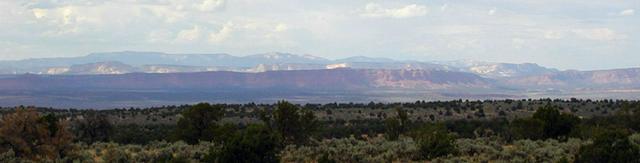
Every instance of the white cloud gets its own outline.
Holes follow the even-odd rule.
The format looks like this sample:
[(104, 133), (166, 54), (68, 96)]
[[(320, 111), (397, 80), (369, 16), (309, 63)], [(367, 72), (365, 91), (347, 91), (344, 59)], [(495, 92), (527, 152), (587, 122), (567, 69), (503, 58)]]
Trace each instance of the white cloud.
[(42, 35), (47, 37), (56, 36), (62, 36), (70, 34), (80, 34), (87, 31), (95, 29), (94, 27), (103, 23), (103, 19), (99, 16), (98, 11), (86, 8), (82, 8), (74, 6), (63, 6), (56, 8), (35, 8), (29, 9), (27, 13), (31, 15), (29, 18), (35, 20), (41, 27), (45, 27), (46, 30), (41, 32)]
[(190, 29), (186, 29), (179, 32), (176, 38), (176, 41), (181, 42), (188, 42), (195, 41), (199, 40), (202, 31), (200, 27), (201, 26), (195, 25)]
[(624, 10), (619, 13), (619, 15), (624, 16), (631, 16), (635, 14), (635, 10), (633, 9), (626, 9), (628, 10)]
[(48, 11), (44, 9), (34, 8), (36, 9), (32, 9), (33, 14), (37, 19), (41, 19), (47, 16)]
[(419, 5), (415, 4), (407, 5), (403, 7), (397, 8), (385, 8), (378, 4), (374, 3), (370, 3), (365, 6), (365, 8), (363, 12), (362, 10), (361, 16), (368, 17), (381, 18), (379, 17), (392, 18), (406, 18), (422, 16), (426, 15), (427, 11), (427, 10), (426, 6)]
[(148, 40), (146, 41), (153, 43), (166, 43), (171, 41), (172, 37), (172, 32), (165, 30), (156, 30), (149, 32), (149, 33), (147, 37)]
[(624, 39), (625, 37), (626, 36), (617, 33), (613, 30), (608, 28), (596, 28), (592, 29), (576, 29), (571, 31), (580, 37), (591, 40), (604, 41), (610, 41), (620, 39)]
[[(582, 53), (596, 56), (615, 50), (626, 55), (634, 55), (638, 50), (638, 46), (634, 46), (639, 32), (634, 27), (640, 26), (640, 22), (633, 19), (637, 4), (633, 1), (621, 1), (615, 3), (593, 0), (559, 2), (546, 0), (533, 2), (513, 3), (498, 1), (479, 3), (464, 1), (449, 1), (431, 4), (412, 0), (372, 1), (333, 1), (313, 2), (290, 0), (267, 1), (263, 0), (242, 0), (234, 1), (212, 0), (0, 0), (0, 39), (32, 46), (23, 51), (7, 46), (5, 54), (24, 53), (28, 57), (42, 56), (81, 55), (91, 52), (117, 50), (139, 50), (181, 52), (224, 52), (234, 54), (245, 54), (276, 51), (317, 54), (332, 58), (339, 58), (345, 55), (361, 54), (383, 56), (396, 53), (400, 57), (421, 57), (430, 59), (430, 55), (448, 59), (472, 58), (503, 59), (501, 55), (517, 52), (543, 58), (544, 54), (561, 56), (570, 53)], [(418, 45), (429, 45), (422, 51), (402, 52)], [(523, 43), (528, 46), (510, 46)], [(388, 20), (406, 18), (402, 21)], [(421, 18), (417, 21), (408, 18)], [(527, 45), (538, 47), (545, 48), (531, 48)]]
[(483, 28), (479, 26), (463, 25), (446, 25), (444, 26), (434, 27), (430, 32), (435, 34), (442, 35), (474, 35), (480, 33), (484, 30)]
[(547, 31), (543, 33), (545, 34), (544, 35), (543, 38), (553, 40), (561, 39), (564, 38), (564, 34), (562, 32), (556, 31)]
[(61, 8), (61, 14), (64, 26), (65, 25), (70, 24), (74, 22), (75, 22), (74, 9), (71, 7), (63, 7), (65, 8)]
[(225, 2), (224, 0), (204, 0), (201, 4), (196, 7), (201, 11), (213, 11), (220, 8), (224, 6)]
[(517, 49), (521, 49), (525, 47), (527, 45), (527, 41), (521, 38), (512, 38), (511, 42), (513, 47), (513, 48)]
[(274, 30), (274, 32), (282, 32), (288, 30), (289, 27), (285, 24), (284, 23), (280, 23), (277, 25), (276, 26)]
[(234, 30), (234, 24), (229, 22), (224, 25), (223, 26), (220, 30), (215, 32), (211, 32), (209, 35), (209, 42), (212, 43), (219, 43), (226, 40), (230, 37)]
[(492, 8), (494, 9), (489, 10), (487, 14), (490, 15), (494, 15), (496, 13), (497, 9), (496, 8)]
[(443, 4), (445, 5), (442, 5), (440, 9), (442, 10), (440, 11), (446, 11), (447, 7), (448, 9), (448, 4)]

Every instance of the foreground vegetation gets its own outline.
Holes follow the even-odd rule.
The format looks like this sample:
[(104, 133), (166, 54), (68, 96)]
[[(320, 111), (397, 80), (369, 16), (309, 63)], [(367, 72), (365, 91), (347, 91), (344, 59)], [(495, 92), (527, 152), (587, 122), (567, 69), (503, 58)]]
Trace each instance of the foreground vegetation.
[(0, 121), (0, 162), (392, 162), (396, 161), (411, 162), (640, 162), (640, 102), (635, 101), (611, 100), (594, 101), (588, 100), (559, 100), (542, 99), (536, 100), (470, 101), (427, 102), (383, 104), (351, 104), (297, 105), (284, 101), (271, 105), (248, 104), (244, 105), (209, 104), (203, 103), (191, 106), (172, 106), (145, 109), (85, 110), (68, 110), (22, 107), (1, 109), (2, 117)]

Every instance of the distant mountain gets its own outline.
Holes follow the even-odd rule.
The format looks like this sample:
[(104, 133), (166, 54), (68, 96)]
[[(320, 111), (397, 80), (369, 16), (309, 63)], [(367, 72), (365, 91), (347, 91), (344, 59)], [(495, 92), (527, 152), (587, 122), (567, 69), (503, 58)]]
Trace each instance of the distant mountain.
[(326, 69), (341, 68), (367, 69), (393, 69), (416, 70), (435, 70), (458, 71), (462, 70), (456, 67), (437, 64), (422, 62), (381, 62), (383, 63), (375, 62), (341, 62), (343, 63), (338, 62), (338, 63), (326, 65)]
[(258, 72), (275, 71), (306, 70), (316, 70), (341, 68), (364, 69), (399, 70), (433, 70), (462, 71), (458, 68), (449, 66), (428, 63), (416, 62), (396, 62), (380, 63), (358, 62), (350, 62), (330, 64), (302, 63), (267, 64), (258, 64), (253, 67), (234, 67), (212, 66), (193, 66), (171, 65), (150, 65), (134, 66), (114, 61), (103, 62), (54, 67), (34, 69), (27, 73), (39, 74), (58, 75), (62, 74), (67, 75), (98, 74), (114, 74), (137, 73), (173, 73), (196, 72), (219, 71), (248, 72), (254, 73)]
[[(168, 76), (181, 76), (183, 72), (187, 78), (198, 72), (203, 72), (213, 78), (221, 80), (227, 80), (232, 83), (252, 85), (262, 85), (270, 82), (289, 79), (293, 81), (300, 78), (307, 79), (318, 76), (325, 76), (320, 80), (341, 80), (344, 73), (333, 73), (336, 77), (331, 77), (328, 72), (346, 72), (352, 76), (358, 76), (352, 80), (367, 81), (366, 87), (381, 87), (419, 89), (454, 88), (463, 88), (467, 86), (478, 87), (500, 87), (523, 90), (530, 89), (545, 89), (549, 88), (570, 90), (575, 89), (623, 89), (640, 88), (640, 68), (588, 71), (564, 71), (541, 69), (535, 64), (506, 64), (476, 65), (462, 70), (455, 67), (426, 63), (405, 63), (401, 62), (383, 63), (364, 63), (360, 62), (352, 63), (324, 64), (260, 64), (254, 67), (243, 68), (225, 67), (184, 66), (168, 65), (155, 65), (133, 66), (118, 62), (100, 62), (88, 64), (73, 65), (69, 67), (57, 67), (44, 70), (38, 73), (55, 75), (60, 74), (78, 76), (85, 76), (91, 74), (134, 74), (131, 76), (162, 76), (162, 72)], [(217, 76), (215, 72), (236, 74), (232, 76)], [(297, 84), (312, 83), (318, 81), (301, 81)], [(497, 72), (501, 74), (512, 74), (498, 76), (490, 75)], [(243, 76), (248, 77), (241, 80), (237, 80), (236, 76)], [(243, 83), (247, 81), (256, 81), (256, 83)], [(468, 80), (475, 84), (464, 83)], [(222, 83), (221, 87), (230, 86)], [(46, 76), (51, 79), (57, 76)], [(275, 73), (278, 78), (272, 78)], [(516, 72), (520, 75), (512, 75)], [(141, 80), (146, 78), (135, 78)]]
[(207, 66), (193, 66), (171, 65), (144, 65), (139, 68), (138, 67), (139, 71), (138, 73), (181, 73), (198, 72), (219, 71), (243, 71), (243, 69), (236, 69), (229, 67)]
[(595, 71), (564, 71), (547, 74), (507, 79), (504, 82), (510, 85), (517, 86), (524, 88), (544, 88), (567, 89), (600, 89), (604, 88), (613, 89), (640, 89), (640, 68), (632, 68), (628, 69), (599, 70)]
[[(299, 55), (284, 53), (271, 53), (251, 55), (242, 57), (233, 56), (226, 54), (171, 54), (156, 52), (141, 52), (126, 51), (122, 52), (98, 53), (90, 54), (86, 56), (63, 58), (52, 58), (30, 59), (14, 61), (0, 61), (0, 68), (4, 69), (8, 69), (16, 67), (28, 67), (34, 69), (38, 69), (52, 67), (68, 67), (73, 65), (106, 62), (118, 62), (134, 66), (153, 65), (170, 65), (193, 66), (210, 66), (233, 67), (253, 67), (259, 64), (273, 64), (296, 63), (331, 63), (328, 59), (306, 55)], [(30, 69), (26, 68), (19, 71), (26, 71)]]
[[(119, 62), (99, 62), (97, 63), (84, 64), (76, 65), (72, 65), (72, 66), (68, 68), (66, 72), (62, 72), (62, 74), (124, 74), (128, 73), (137, 72), (138, 71), (136, 67)], [(47, 71), (50, 72), (52, 71)]]
[[(548, 97), (572, 97), (576, 96), (594, 98), (637, 98), (640, 93), (640, 68), (591, 71), (561, 71), (549, 74), (517, 77), (487, 78), (468, 72), (430, 69), (356, 69), (348, 68), (272, 71), (254, 73), (223, 71), (200, 72), (196, 67), (162, 66), (161, 68), (150, 66), (145, 68), (164, 73), (121, 73), (129, 71), (131, 67), (115, 62), (75, 66), (65, 69), (66, 73), (77, 71), (84, 73), (111, 73), (100, 75), (40, 75), (32, 74), (10, 75), (0, 75), (0, 106), (35, 105), (66, 107), (118, 107), (172, 105), (205, 101), (230, 102), (272, 102), (283, 99), (306, 102), (356, 101), (360, 102), (375, 101), (402, 101), (460, 99), (525, 98)], [(265, 65), (263, 70), (284, 68)], [(199, 71), (190, 73), (168, 73), (172, 71)], [(205, 70), (221, 70), (213, 67)]]
[(293, 70), (329, 69), (338, 68), (371, 69), (402, 69), (413, 70), (417, 69), (432, 70), (463, 71), (460, 67), (425, 62), (407, 61), (398, 61), (386, 58), (375, 58), (360, 56), (336, 60), (331, 60), (310, 55), (301, 55), (286, 53), (268, 53), (251, 55), (239, 57), (226, 54), (169, 54), (157, 52), (145, 52), (123, 51), (124, 52), (95, 53), (85, 56), (78, 57), (30, 59), (14, 61), (0, 61), (0, 74), (23, 74), (27, 73), (38, 74), (49, 74), (53, 75), (62, 74), (108, 74), (131, 73), (169, 73), (192, 72), (221, 71), (248, 72), (261, 72), (270, 71)]
[[(160, 65), (158, 64), (172, 65), (205, 66), (227, 66), (232, 65), (239, 59), (237, 57), (226, 54), (171, 54), (156, 52), (143, 52), (125, 51), (123, 52), (95, 53), (82, 57), (68, 58), (71, 60), (80, 60), (90, 62), (88, 63), (96, 62), (115, 61), (135, 66), (148, 65)], [(82, 63), (74, 63), (78, 65)]]
[(352, 63), (356, 62), (360, 63), (364, 62), (365, 63), (384, 63), (395, 62), (397, 61), (392, 59), (386, 58), (377, 58), (362, 56), (354, 56), (356, 57), (352, 57), (341, 59), (336, 60), (333, 62), (344, 63)]
[(266, 53), (264, 54), (259, 54), (246, 56), (241, 58), (245, 65), (255, 66), (259, 64), (284, 64), (288, 63), (303, 64), (324, 64), (329, 63), (332, 61), (327, 59), (310, 55), (299, 55), (287, 53)]
[[(484, 62), (464, 60), (456, 61), (436, 61), (430, 62), (408, 61), (400, 61), (387, 58), (376, 58), (360, 56), (334, 60), (314, 56), (275, 52), (242, 56), (234, 56), (227, 54), (171, 54), (156, 52), (144, 52), (124, 51), (122, 52), (96, 53), (79, 57), (31, 59), (12, 61), (0, 61), (0, 74), (48, 74), (52, 75), (111, 74), (138, 73), (181, 73), (219, 71), (248, 72), (254, 73), (272, 71), (311, 70), (318, 70), (342, 68), (362, 69), (397, 70), (429, 70), (452, 71), (472, 73), (485, 78), (504, 80), (508, 78), (510, 83), (524, 83), (537, 81), (544, 82), (545, 78), (549, 78), (549, 82), (563, 82), (554, 78), (568, 78), (579, 77), (584, 75), (571, 75), (571, 72), (560, 71), (556, 69), (544, 67), (533, 63), (524, 63), (520, 64)], [(582, 72), (575, 72), (575, 74), (582, 74)]]
[(82, 75), (60, 76), (20, 75), (0, 78), (0, 90), (30, 90), (34, 91), (51, 90), (179, 90), (191, 90), (208, 91), (232, 89), (255, 89), (276, 88), (310, 90), (348, 90), (371, 89), (419, 89), (424, 90), (458, 88), (488, 88), (492, 86), (491, 81), (469, 73), (446, 71), (408, 70), (378, 70), (356, 69), (335, 69), (331, 70), (274, 71), (259, 73), (217, 72), (182, 73), (153, 74), (137, 73), (114, 75)]
[(538, 75), (549, 74), (554, 73), (560, 70), (549, 68), (543, 67), (533, 63), (524, 63), (520, 64), (506, 63), (500, 63), (484, 62), (464, 60), (459, 61), (445, 62), (436, 62), (438, 63), (451, 66), (460, 68), (462, 71), (469, 72), (480, 75), (485, 77), (494, 78), (517, 77), (529, 76)]

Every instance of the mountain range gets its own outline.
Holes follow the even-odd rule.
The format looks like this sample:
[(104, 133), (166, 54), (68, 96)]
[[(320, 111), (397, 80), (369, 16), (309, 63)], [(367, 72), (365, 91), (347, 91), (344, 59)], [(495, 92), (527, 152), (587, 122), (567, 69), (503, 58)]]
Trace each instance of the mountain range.
[(125, 52), (95, 53), (80, 57), (31, 59), (12, 61), (0, 61), (0, 74), (38, 74), (57, 75), (64, 74), (68, 75), (89, 74), (121, 74), (138, 72), (139, 73), (172, 73), (218, 71), (249, 72), (258, 72), (288, 70), (305, 70), (343, 68), (366, 69), (407, 69), (440, 70), (468, 72), (491, 78), (537, 75), (558, 72), (558, 70), (544, 67), (531, 63), (516, 64), (466, 61), (432, 62), (410, 61), (401, 61), (385, 58), (375, 58), (360, 56), (334, 60), (308, 55), (299, 55), (287, 53), (268, 53), (251, 55), (239, 57), (226, 54), (171, 54), (156, 52), (141, 52), (123, 51)]
[(530, 63), (515, 64), (468, 61), (436, 61), (432, 62), (410, 61), (402, 61), (384, 58), (355, 57), (333, 60), (307, 55), (300, 55), (285, 53), (271, 53), (251, 55), (241, 57), (224, 54), (171, 54), (151, 52), (114, 52), (112, 53), (96, 53), (81, 57), (32, 59), (12, 61), (0, 61), (0, 106), (29, 105), (39, 105), (65, 107), (117, 107), (148, 106), (190, 103), (204, 101), (229, 102), (271, 102), (282, 99), (304, 102), (332, 102), (336, 101), (355, 102), (382, 101), (440, 100), (461, 98), (470, 99), (517, 98), (552, 97), (564, 98), (573, 97), (596, 98), (637, 98), (640, 93), (640, 68), (586, 71), (568, 70), (563, 71)]

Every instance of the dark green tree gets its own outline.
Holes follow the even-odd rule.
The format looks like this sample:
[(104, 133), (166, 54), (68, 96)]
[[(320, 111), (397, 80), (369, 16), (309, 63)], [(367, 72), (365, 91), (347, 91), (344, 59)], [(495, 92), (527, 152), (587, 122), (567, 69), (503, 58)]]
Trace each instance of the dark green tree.
[(544, 123), (542, 120), (536, 119), (517, 119), (510, 123), (510, 134), (512, 140), (525, 139), (536, 140), (543, 139), (544, 135)]
[(398, 118), (392, 117), (391, 118), (387, 118), (385, 121), (385, 133), (386, 131), (385, 137), (389, 140), (397, 140), (399, 137), (401, 133), (402, 127), (400, 121)]
[(46, 115), (41, 117), (40, 120), (43, 123), (47, 125), (47, 130), (48, 128), (49, 132), (51, 135), (52, 137), (56, 132), (57, 134), (58, 128), (58, 120), (60, 119), (53, 114), (48, 114)]
[(385, 132), (386, 132), (385, 136), (390, 140), (397, 140), (402, 133), (406, 132), (406, 128), (407, 129), (409, 124), (408, 115), (406, 111), (400, 108), (396, 108), (397, 117), (391, 117), (386, 119), (385, 122)]
[(143, 145), (148, 144), (154, 141), (158, 141), (171, 140), (171, 136), (175, 136), (176, 127), (175, 125), (171, 125), (153, 124), (155, 125), (147, 124), (128, 124), (124, 125), (120, 125), (114, 126), (114, 130), (112, 135), (111, 135), (109, 140), (121, 144), (138, 144)]
[(96, 112), (91, 112), (86, 114), (83, 118), (76, 121), (73, 126), (73, 129), (76, 135), (76, 140), (84, 142), (90, 144), (97, 142), (108, 142), (113, 133), (113, 126), (105, 114), (99, 114)]
[(313, 133), (317, 131), (319, 124), (315, 116), (312, 111), (300, 109), (297, 106), (286, 101), (279, 101), (277, 104), (277, 108), (270, 114), (264, 112), (261, 114), (261, 118), (265, 123), (269, 127), (278, 135), (283, 144), (304, 144), (308, 142)]
[(608, 163), (631, 162), (640, 162), (640, 152), (637, 147), (632, 145), (628, 138), (628, 134), (623, 130), (612, 129), (607, 132), (597, 135), (593, 143), (594, 144), (586, 145), (581, 147), (579, 152), (576, 157), (576, 163)]
[(251, 124), (245, 129), (237, 132), (224, 143), (222, 148), (214, 148), (210, 149), (209, 154), (204, 158), (208, 162), (213, 162), (224, 163), (228, 162), (249, 163), (259, 162), (268, 163), (274, 163), (279, 162), (278, 153), (280, 148), (277, 136), (273, 134), (269, 128), (264, 125)]
[(564, 113), (560, 113), (559, 110), (548, 104), (546, 106), (538, 109), (534, 114), (532, 118), (535, 119), (540, 120), (544, 123), (543, 136), (544, 139), (551, 138), (564, 138), (579, 124), (580, 120), (577, 116), (570, 114)]
[(182, 112), (181, 117), (177, 123), (177, 127), (174, 133), (175, 138), (178, 140), (182, 140), (190, 144), (196, 144), (200, 141), (209, 141), (214, 140), (216, 131), (219, 125), (217, 123), (222, 117), (224, 113), (222, 107), (218, 105), (211, 105), (207, 103), (200, 103)]
[(419, 159), (423, 159), (430, 160), (439, 157), (448, 155), (456, 152), (455, 143), (454, 145), (455, 137), (450, 134), (444, 125), (434, 124), (428, 124), (423, 127), (412, 133), (412, 137), (413, 136), (418, 145)]

